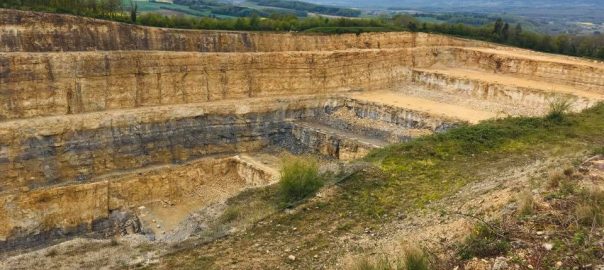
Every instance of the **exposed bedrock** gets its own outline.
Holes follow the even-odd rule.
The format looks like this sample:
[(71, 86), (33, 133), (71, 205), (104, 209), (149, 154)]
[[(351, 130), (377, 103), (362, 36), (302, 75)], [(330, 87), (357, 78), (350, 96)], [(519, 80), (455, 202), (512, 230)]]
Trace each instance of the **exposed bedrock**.
[[(471, 100), (481, 100), (493, 102), (503, 106), (513, 106), (516, 111), (512, 114), (525, 115), (541, 115), (549, 109), (549, 104), (558, 99), (569, 99), (573, 105), (573, 110), (577, 111), (590, 107), (603, 98), (596, 98), (597, 92), (583, 91), (571, 85), (558, 85), (541, 82), (537, 85), (533, 82), (517, 78), (510, 84), (497, 79), (505, 80), (504, 76), (498, 77), (492, 76), (494, 80), (484, 79), (490, 74), (468, 71), (472, 76), (464, 76), (466, 71), (458, 72), (445, 72), (437, 70), (425, 70), (417, 69), (411, 71), (409, 81), (423, 87), (407, 87), (405, 92), (409, 94), (421, 94), (422, 91), (428, 93), (442, 93), (460, 98)], [(559, 89), (559, 91), (552, 91), (552, 89)]]
[(177, 163), (213, 154), (232, 153), (257, 150), (266, 146), (269, 137), (275, 134), (285, 132), (282, 123), (287, 119), (298, 119), (322, 107), (321, 101), (312, 99), (300, 100), (294, 103), (262, 99), (243, 105), (235, 101), (217, 104), (180, 106), (149, 107), (144, 110), (114, 111), (107, 113), (82, 114), (64, 117), (43, 118), (31, 120), (18, 120), (1, 123), (0, 145), (2, 145), (0, 171), (3, 179), (0, 190), (7, 190), (18, 187), (27, 187), (31, 188), (74, 181), (81, 181), (113, 172), (140, 168), (151, 165)]
[(190, 212), (224, 200), (247, 188), (273, 183), (278, 177), (276, 152), (307, 153), (319, 154), (330, 160), (354, 160), (376, 148), (446, 130), (461, 122), (475, 123), (501, 115), (543, 115), (553, 99), (570, 98), (576, 111), (604, 100), (604, 65), (599, 62), (532, 52), (438, 35), (419, 33), (377, 33), (354, 35), (312, 35), (297, 33), (277, 33), (179, 30), (145, 27), (70, 16), (0, 9), (0, 224), (0, 251), (48, 243), (52, 239), (93, 232), (101, 236), (145, 231), (145, 217), (135, 211), (144, 205), (150, 214), (153, 203), (181, 201), (180, 221)]
[[(55, 237), (92, 231), (106, 231), (107, 218), (113, 210), (127, 209), (155, 200), (170, 198), (181, 198), (204, 179), (226, 175), (230, 172), (245, 176), (246, 184), (222, 182), (226, 186), (241, 188), (269, 183), (272, 176), (258, 166), (237, 160), (237, 170), (219, 169), (226, 165), (211, 165), (214, 174), (200, 173), (197, 166), (208, 162), (206, 157), (214, 155), (234, 155), (238, 153), (258, 151), (270, 145), (282, 146), (294, 152), (311, 152), (345, 160), (361, 157), (373, 148), (384, 146), (389, 141), (407, 139), (398, 133), (404, 130), (421, 131), (425, 134), (453, 126), (456, 120), (439, 118), (410, 110), (334, 96), (301, 96), (276, 99), (261, 98), (251, 99), (244, 105), (236, 101), (231, 101), (156, 107), (11, 121), (1, 122), (2, 170), (0, 222), (7, 224), (0, 233), (0, 239), (7, 241), (0, 245), (7, 249), (22, 245), (35, 245)], [(370, 130), (384, 137), (373, 138), (359, 132)], [(225, 164), (223, 160), (211, 164)], [(332, 122), (334, 128), (325, 127)]]
[[(477, 50), (445, 47), (441, 48), (422, 48), (323, 52), (227, 53), (131, 52), (39, 53), (0, 53), (0, 119), (11, 119), (72, 114), (147, 106), (194, 103), (222, 100), (302, 94), (325, 94), (351, 90), (370, 90), (396, 89), (415, 81), (430, 86), (446, 84), (460, 93), (466, 93), (475, 98), (515, 103), (522, 106), (533, 107), (535, 103), (546, 104), (556, 95), (577, 96), (578, 107), (590, 104), (586, 98), (594, 100), (593, 95), (604, 95), (604, 70), (601, 66), (577, 65), (528, 58), (522, 55), (508, 55)], [(427, 71), (419, 71), (412, 68), (434, 68), (439, 66), (458, 67), (507, 76), (512, 74), (524, 77), (536, 86), (518, 86), (508, 83), (486, 82), (479, 78), (463, 78), (445, 73), (431, 74)], [(567, 85), (566, 93), (551, 90), (544, 80)], [(580, 90), (592, 96), (579, 95)]]
[(125, 52), (51, 53), (38, 53), (34, 54), (16, 53), (0, 54), (0, 119), (8, 119), (69, 114), (157, 105), (194, 103), (221, 100), (296, 94), (321, 94), (352, 90), (367, 90), (393, 88), (402, 78), (413, 57), (410, 52), (397, 50), (391, 51), (368, 50), (364, 51), (217, 54), (211, 53)]
[(420, 33), (380, 33), (329, 35), (290, 33), (206, 31), (181, 30), (145, 27), (73, 16), (0, 9), (0, 21), (4, 24), (0, 31), (0, 52), (94, 51), (99, 50), (150, 50), (173, 51), (224, 52), (253, 52), (339, 50), (356, 48), (363, 49), (393, 48), (423, 46), (456, 46), (460, 45), (479, 46), (489, 46), (488, 43), (466, 40), (439, 35)]
[(603, 95), (604, 89), (604, 66), (599, 62), (594, 62), (586, 60), (580, 60), (573, 58), (543, 54), (529, 54), (529, 51), (520, 50), (514, 51), (497, 50), (482, 48), (452, 48), (442, 51), (446, 53), (437, 57), (444, 66), (459, 67), (469, 67), (497, 73), (519, 75), (534, 79), (565, 83), (569, 83), (577, 86), (586, 87)]
[(200, 206), (212, 204), (236, 194), (245, 188), (272, 183), (275, 176), (268, 174), (263, 170), (236, 157), (210, 157), (177, 166), (157, 166), (109, 177), (102, 177), (93, 182), (73, 183), (36, 189), (0, 193), (0, 221), (3, 225), (0, 229), (0, 251), (33, 246), (47, 243), (57, 238), (63, 238), (92, 232), (99, 236), (111, 236), (116, 234), (133, 233), (151, 229), (142, 227), (136, 216), (131, 213), (130, 208), (155, 202), (167, 201), (183, 203), (189, 201), (194, 201)]
[[(75, 181), (85, 181), (96, 176), (158, 164), (178, 163), (208, 155), (258, 150), (288, 134), (292, 126), (286, 123), (296, 120), (323, 122), (341, 130), (359, 132), (375, 130), (376, 137), (388, 141), (394, 130), (423, 129), (431, 132), (443, 130), (451, 126), (456, 120), (446, 120), (423, 113), (394, 107), (336, 97), (296, 97), (277, 100), (264, 98), (251, 99), (244, 105), (236, 101), (178, 106), (166, 106), (68, 116), (9, 121), (0, 123), (0, 174), (3, 178), (0, 191), (23, 187), (32, 188)], [(342, 118), (333, 112), (350, 109), (353, 113), (350, 117)], [(380, 131), (377, 122), (388, 126)], [(404, 136), (396, 137), (395, 141), (403, 140)]]

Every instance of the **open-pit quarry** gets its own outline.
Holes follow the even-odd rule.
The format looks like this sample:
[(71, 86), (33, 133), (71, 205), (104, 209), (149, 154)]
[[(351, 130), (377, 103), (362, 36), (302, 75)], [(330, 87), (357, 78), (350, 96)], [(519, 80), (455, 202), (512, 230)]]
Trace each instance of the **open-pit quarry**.
[(320, 156), (329, 163), (344, 163), (361, 158), (373, 149), (446, 130), (461, 124), (471, 124), (498, 117), (546, 114), (551, 102), (560, 99), (571, 100), (573, 111), (580, 111), (604, 99), (604, 64), (596, 61), (540, 53), (440, 35), (421, 33), (378, 33), (331, 35), (280, 33), (177, 30), (136, 26), (72, 16), (4, 10), (0, 9), (0, 225), (0, 251), (8, 253), (25, 248), (34, 248), (77, 236), (111, 237), (126, 234), (142, 234), (158, 241), (169, 236), (184, 239), (182, 228), (189, 215), (253, 187), (269, 185), (278, 181), (280, 156), (307, 154)]

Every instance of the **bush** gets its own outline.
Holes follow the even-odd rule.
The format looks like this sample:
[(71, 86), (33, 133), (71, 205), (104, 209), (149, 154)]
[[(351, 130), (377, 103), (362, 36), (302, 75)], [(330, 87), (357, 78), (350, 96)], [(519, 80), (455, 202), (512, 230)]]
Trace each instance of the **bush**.
[(550, 108), (550, 109), (546, 117), (546, 119), (556, 121), (561, 121), (564, 119), (564, 115), (570, 111), (572, 104), (572, 103), (569, 99), (565, 99), (561, 98), (553, 101), (549, 104)]
[(466, 260), (475, 257), (492, 257), (504, 254), (509, 250), (510, 246), (508, 239), (494, 226), (492, 227), (486, 224), (480, 224), (475, 227), (473, 231), (458, 248), (457, 254), (461, 259)]
[(289, 158), (284, 161), (281, 171), (281, 179), (279, 183), (279, 188), (283, 203), (292, 204), (309, 196), (314, 194), (317, 190), (323, 186), (324, 182), (319, 173), (319, 169), (318, 160), (311, 158), (296, 157), (294, 158)]

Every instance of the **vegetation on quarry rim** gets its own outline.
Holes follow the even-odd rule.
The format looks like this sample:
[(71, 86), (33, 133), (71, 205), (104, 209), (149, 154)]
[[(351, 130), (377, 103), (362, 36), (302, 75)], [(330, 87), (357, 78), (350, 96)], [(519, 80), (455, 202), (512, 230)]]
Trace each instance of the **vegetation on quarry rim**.
[[(213, 244), (242, 247), (237, 253), (255, 252), (253, 247), (264, 240), (273, 244), (276, 236), (281, 241), (294, 242), (301, 246), (296, 255), (305, 258), (311, 258), (319, 250), (337, 250), (337, 244), (326, 239), (347, 233), (362, 234), (367, 230), (378, 230), (389, 221), (406, 216), (422, 208), (428, 203), (451, 195), (468, 183), (490, 178), (507, 170), (528, 165), (539, 159), (576, 157), (575, 152), (585, 156), (601, 150), (604, 145), (604, 104), (599, 104), (580, 113), (564, 114), (562, 118), (532, 117), (514, 117), (485, 121), (473, 126), (462, 126), (443, 133), (426, 136), (407, 143), (398, 144), (373, 151), (364, 159), (377, 166), (364, 169), (332, 185), (336, 193), (318, 200), (308, 200), (298, 205), (295, 212), (280, 211), (278, 198), (279, 190), (272, 186), (253, 192), (245, 192), (229, 201), (229, 208), (237, 208), (239, 217), (253, 216), (252, 222), (263, 220), (262, 224), (251, 227), (243, 234), (205, 245), (183, 246), (163, 259), (162, 266), (173, 268), (210, 267), (226, 256), (220, 247), (212, 248)], [(259, 211), (269, 215), (258, 219)], [(293, 236), (290, 228), (299, 228)], [(290, 263), (295, 265), (302, 262), (296, 261)]]
[(378, 200), (380, 206), (372, 212), (381, 213), (387, 209), (401, 203), (397, 198), (400, 190), (415, 189), (412, 199), (414, 205), (420, 206), (427, 202), (437, 199), (481, 176), (480, 172), (495, 170), (507, 160), (513, 162), (531, 161), (541, 156), (554, 155), (560, 152), (579, 150), (584, 148), (595, 149), (604, 143), (604, 139), (600, 136), (604, 128), (604, 105), (600, 104), (581, 113), (565, 115), (561, 118), (539, 117), (511, 117), (486, 121), (473, 126), (465, 126), (453, 129), (447, 132), (424, 137), (408, 143), (394, 145), (370, 153), (365, 159), (379, 164), (389, 179), (380, 189), (381, 197), (367, 196), (367, 200)]

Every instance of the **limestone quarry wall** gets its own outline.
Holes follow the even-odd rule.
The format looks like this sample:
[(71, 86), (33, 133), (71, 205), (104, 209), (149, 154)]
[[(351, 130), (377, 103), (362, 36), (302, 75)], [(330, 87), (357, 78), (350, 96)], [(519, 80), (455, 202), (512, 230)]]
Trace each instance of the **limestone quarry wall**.
[[(62, 115), (149, 106), (194, 103), (230, 99), (307, 94), (323, 94), (354, 90), (370, 90), (393, 89), (410, 81), (420, 81), (417, 73), (410, 72), (412, 67), (446, 66), (481, 69), (490, 72), (513, 74), (561, 82), (588, 88), (600, 93), (604, 92), (604, 71), (601, 67), (586, 65), (573, 65), (562, 62), (537, 60), (511, 55), (499, 54), (468, 49), (446, 47), (376, 50), (362, 50), (327, 52), (294, 52), (248, 53), (128, 52), (28, 53), (0, 53), (0, 120)], [(477, 95), (488, 95), (493, 88), (478, 85)], [(423, 76), (430, 84), (448, 82), (444, 77), (429, 79)], [(542, 95), (541, 102), (546, 103), (546, 95)]]
[(253, 52), (339, 50), (357, 48), (394, 48), (424, 46), (488, 46), (487, 43), (421, 33), (380, 33), (332, 35), (305, 34), (291, 33), (287, 34), (279, 33), (178, 30), (138, 26), (126, 24), (65, 15), (16, 11), (14, 10), (0, 9), (0, 21), (4, 23), (0, 30), (0, 52), (92, 51), (97, 50), (148, 50), (214, 52)]
[(287, 131), (283, 127), (283, 122), (289, 119), (299, 119), (317, 114), (317, 110), (334, 103), (319, 99), (304, 99), (275, 101), (261, 99), (245, 104), (235, 101), (206, 105), (150, 107), (145, 109), (127, 110), (37, 119), (0, 122), (0, 174), (2, 178), (0, 185), (0, 192), (13, 190), (24, 187), (35, 188), (87, 180), (110, 173), (119, 172), (155, 165), (178, 163), (213, 154), (232, 153), (257, 150), (266, 146), (272, 138)]
[(372, 50), (332, 52), (291, 52), (226, 54), (222, 53), (152, 52), (97, 52), (75, 53), (0, 53), (0, 120), (70, 114), (158, 105), (194, 103), (227, 99), (241, 99), (281, 95), (320, 94), (351, 90), (368, 90), (392, 88), (403, 78), (403, 73), (413, 61), (414, 54), (403, 49), (389, 50)]
[(111, 230), (110, 216), (112, 212), (132, 206), (137, 206), (161, 200), (178, 201), (194, 199), (211, 202), (217, 199), (217, 194), (200, 193), (197, 189), (202, 189), (206, 185), (222, 181), (227, 178), (239, 183), (234, 184), (240, 189), (250, 186), (270, 183), (274, 176), (269, 174), (234, 157), (219, 158), (206, 158), (179, 166), (167, 166), (129, 173), (114, 177), (109, 177), (93, 182), (76, 183), (32, 190), (24, 189), (18, 191), (0, 193), (0, 231), (0, 251), (20, 247), (26, 247), (42, 243), (55, 237), (95, 231)]
[(565, 57), (561, 57), (550, 55), (539, 55), (531, 57), (504, 51), (497, 51), (467, 48), (450, 48), (442, 51), (443, 53), (438, 56), (438, 62), (448, 66), (457, 67), (465, 67), (476, 68), (498, 73), (521, 75), (530, 78), (537, 78), (548, 81), (553, 81), (578, 85), (589, 88), (600, 93), (604, 93), (604, 68), (602, 64), (594, 64), (589, 61), (576, 59), (572, 62), (567, 61)]
[[(454, 95), (496, 102), (502, 104), (506, 104), (515, 105), (522, 114), (535, 115), (539, 115), (545, 112), (549, 109), (549, 104), (554, 100), (563, 97), (573, 102), (573, 109), (578, 111), (594, 105), (597, 101), (584, 96), (580, 96), (569, 93), (565, 94), (526, 87), (512, 85), (496, 82), (482, 81), (461, 77), (453, 77), (446, 74), (435, 72), (429, 72), (421, 70), (412, 70), (409, 76), (410, 81), (427, 87), (429, 90), (446, 92)], [(411, 88), (410, 92), (414, 91)]]

